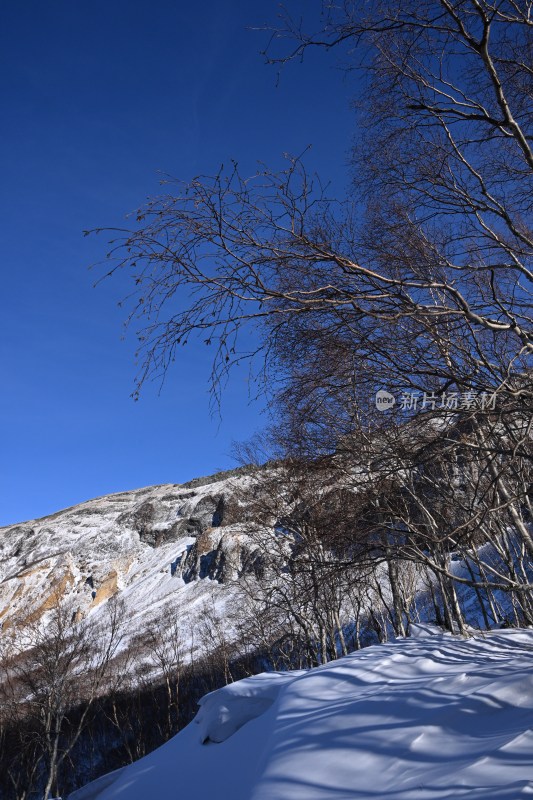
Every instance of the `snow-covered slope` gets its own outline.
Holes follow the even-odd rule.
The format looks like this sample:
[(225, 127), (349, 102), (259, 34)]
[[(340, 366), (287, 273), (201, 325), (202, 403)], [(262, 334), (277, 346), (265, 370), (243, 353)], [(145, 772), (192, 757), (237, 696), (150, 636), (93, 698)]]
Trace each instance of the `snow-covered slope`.
[(221, 588), (216, 580), (194, 580), (198, 578), (228, 579), (239, 574), (242, 559), (251, 557), (244, 543), (246, 510), (239, 505), (235, 492), (253, 479), (245, 471), (238, 470), (180, 485), (170, 484), (131, 491), (95, 499), (44, 518), (0, 529), (0, 625), (4, 633), (16, 626), (36, 621), (46, 623), (47, 614), (59, 598), (78, 620), (98, 614), (108, 598), (117, 594), (124, 600), (131, 634), (146, 631), (170, 603), (177, 614), (182, 610), (188, 617)]
[(263, 674), (237, 683), (206, 696), (196, 719), (169, 742), (143, 759), (74, 793), (69, 800), (178, 800), (209, 800), (214, 797), (235, 800), (457, 800), (516, 800), (533, 796), (533, 631), (498, 631), (467, 640), (435, 633), (427, 626), (416, 626), (414, 638), (373, 646), (308, 672)]

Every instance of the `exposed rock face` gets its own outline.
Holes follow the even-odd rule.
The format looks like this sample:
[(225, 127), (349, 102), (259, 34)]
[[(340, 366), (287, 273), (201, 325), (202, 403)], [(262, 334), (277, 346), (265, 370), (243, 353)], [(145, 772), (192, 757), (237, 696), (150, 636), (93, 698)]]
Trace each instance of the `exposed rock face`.
[(181, 485), (168, 484), (98, 498), (39, 520), (0, 529), (0, 625), (4, 629), (44, 619), (58, 598), (72, 606), (72, 618), (78, 620), (96, 611), (111, 597), (120, 593), (141, 630), (165, 603), (181, 607), (184, 592), (205, 580), (205, 592), (214, 592), (217, 583), (225, 583), (258, 566), (260, 556), (247, 540), (246, 509), (239, 503), (238, 488), (254, 480), (245, 470), (237, 470)]
[[(157, 504), (152, 500), (146, 500), (132, 510), (120, 515), (117, 519), (117, 523), (131, 528), (139, 534), (140, 541), (153, 547), (158, 547), (169, 542), (177, 541), (185, 536), (199, 536), (204, 531), (212, 527), (219, 527), (224, 524), (225, 508), (227, 501), (226, 495), (232, 488), (228, 485), (225, 489), (226, 494), (222, 493), (207, 494), (189, 490), (177, 498), (184, 501), (176, 510), (176, 514), (179, 518), (167, 527), (161, 524), (158, 514)], [(162, 501), (175, 501), (175, 496), (167, 495)], [(192, 511), (191, 517), (186, 515)]]
[(184, 557), (181, 569), (181, 575), (186, 583), (199, 579), (208, 578), (222, 583), (226, 583), (239, 578), (246, 572), (256, 571), (260, 569), (262, 555), (258, 547), (252, 543), (246, 533), (246, 526), (242, 524), (236, 524), (223, 528), (209, 528), (200, 535)]
[(225, 556), (221, 546), (223, 536), (218, 528), (210, 528), (200, 534), (184, 558), (181, 573), (184, 581), (188, 583), (199, 578), (203, 579), (208, 578), (219, 581), (223, 580)]

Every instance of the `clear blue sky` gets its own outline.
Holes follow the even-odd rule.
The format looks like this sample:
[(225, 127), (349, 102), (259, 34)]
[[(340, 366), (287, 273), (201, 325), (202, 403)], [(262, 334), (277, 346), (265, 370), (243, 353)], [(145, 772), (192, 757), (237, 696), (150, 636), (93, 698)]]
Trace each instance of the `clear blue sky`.
[[(200, 343), (185, 348), (160, 396), (156, 386), (147, 386), (137, 404), (130, 398), (135, 373), (133, 336), (122, 340), (124, 311), (116, 304), (130, 290), (126, 273), (93, 289), (95, 274), (87, 268), (105, 254), (105, 239), (81, 236), (84, 229), (124, 224), (124, 215), (158, 192), (158, 170), (184, 178), (214, 170), (232, 158), (251, 171), (258, 159), (277, 166), (283, 152), (298, 153), (312, 143), (308, 163), (344, 189), (347, 183), (345, 165), (354, 121), (349, 106), (350, 91), (332, 54), (316, 53), (302, 65), (290, 65), (276, 86), (276, 71), (259, 56), (266, 35), (246, 28), (275, 20), (278, 7), (276, 0), (206, 0), (202, 3), (136, 0), (30, 0), (3, 4), (0, 12), (1, 208), (0, 465), (0, 525), (40, 516), (95, 496), (157, 483), (179, 482), (232, 465), (231, 441), (246, 438), (265, 423), (260, 404), (249, 403), (246, 370), (234, 375), (224, 399), (221, 422), (210, 417), (207, 384), (210, 355)], [(306, 1), (294, 5), (305, 12)]]

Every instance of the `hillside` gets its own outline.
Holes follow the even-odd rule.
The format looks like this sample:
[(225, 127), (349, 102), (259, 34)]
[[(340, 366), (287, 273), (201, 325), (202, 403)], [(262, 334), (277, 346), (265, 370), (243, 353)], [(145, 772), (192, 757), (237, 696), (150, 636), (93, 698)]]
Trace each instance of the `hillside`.
[[(404, 527), (395, 534), (383, 517), (383, 503), (402, 500), (403, 482), (381, 484), (360, 473), (295, 468), (285, 463), (257, 470), (244, 468), (184, 483), (150, 487), (91, 500), (42, 519), (0, 529), (0, 797), (5, 800), (69, 795), (96, 778), (100, 793), (112, 772), (117, 785), (101, 798), (120, 796), (123, 773), (144, 799), (144, 764), (164, 789), (179, 772), (213, 775), (225, 785), (223, 797), (279, 798), (262, 776), (268, 765), (289, 784), (295, 774), (295, 798), (329, 797), (319, 786), (339, 797), (355, 797), (355, 773), (371, 798), (372, 770), (389, 777), (376, 797), (388, 796), (411, 758), (401, 754), (409, 747), (400, 735), (397, 752), (388, 750), (370, 721), (375, 715), (392, 743), (407, 719), (425, 742), (426, 710), (447, 716), (448, 682), (456, 703), (464, 691), (481, 692), (486, 683), (469, 680), (479, 667), (490, 671), (531, 655), (531, 634), (497, 632), (500, 626), (529, 625), (531, 566), (519, 537), (511, 528), (494, 540), (449, 538), (445, 548), (415, 531), (406, 543)], [(314, 770), (299, 755), (285, 764), (276, 744), (288, 753), (300, 738), (306, 754), (318, 745), (317, 778), (310, 789), (299, 776)], [(436, 623), (464, 636), (486, 629), (486, 636), (472, 642), (442, 634), (430, 640), (406, 639), (406, 633), (437, 630)], [(372, 700), (358, 691), (371, 681), (377, 693), (364, 724), (351, 719), (353, 704)], [(356, 724), (362, 767), (352, 764), (353, 736), (334, 733)], [(185, 797), (208, 797), (216, 787), (202, 782), (185, 790)], [(385, 703), (398, 704), (399, 718), (374, 704), (395, 691)], [(437, 793), (391, 797), (425, 799), (455, 796)], [(219, 765), (214, 742), (229, 748)], [(324, 676), (331, 677), (332, 691), (321, 696)], [(491, 585), (486, 575), (501, 581), (508, 569), (510, 582)], [(415, 758), (423, 762), (438, 758), (436, 750)], [(423, 782), (434, 780), (415, 759)], [(399, 772), (385, 759), (403, 761)], [(423, 686), (431, 677), (427, 707)], [(314, 728), (315, 711), (326, 727)], [(407, 686), (413, 686), (413, 700), (406, 699)], [(520, 583), (521, 574), (528, 582), (527, 592)], [(442, 698), (433, 684), (442, 683)], [(332, 776), (326, 764), (337, 765)], [(192, 724), (201, 697), (201, 710)]]
[(204, 698), (196, 719), (165, 745), (139, 761), (71, 795), (69, 800), (137, 800), (185, 797), (189, 800), (206, 800), (213, 797), (251, 800), (448, 800), (465, 797), (483, 800), (513, 800), (533, 796), (533, 631), (497, 631), (466, 640), (447, 634), (437, 634), (429, 625), (413, 628), (414, 637), (368, 648), (331, 663), (305, 672), (262, 674), (221, 689)]
[[(167, 484), (97, 498), (47, 517), (0, 529), (0, 623), (4, 632), (36, 623), (46, 624), (50, 611), (58, 601), (68, 608), (73, 618), (80, 621), (98, 614), (107, 599), (116, 595), (124, 601), (130, 638), (147, 630), (164, 615), (167, 604), (172, 603), (173, 611), (193, 619), (196, 609), (216, 594), (219, 583), (238, 575), (245, 552), (242, 542), (244, 511), (233, 498), (236, 486), (246, 484), (251, 478), (237, 470), (182, 484)], [(199, 583), (195, 582), (197, 578), (215, 578)]]

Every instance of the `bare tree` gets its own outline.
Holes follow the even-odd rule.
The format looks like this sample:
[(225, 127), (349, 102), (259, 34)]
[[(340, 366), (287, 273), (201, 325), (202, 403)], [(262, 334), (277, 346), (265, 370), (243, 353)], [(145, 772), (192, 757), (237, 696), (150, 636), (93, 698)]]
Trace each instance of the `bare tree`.
[[(476, 590), (488, 623), (497, 610), (493, 592), (508, 591), (524, 621), (531, 619), (531, 471), (533, 230), (531, 212), (533, 161), (533, 29), (527, 0), (382, 0), (374, 3), (324, 3), (321, 29), (309, 35), (287, 15), (273, 32), (268, 59), (286, 63), (313, 47), (338, 48), (349, 66), (362, 74), (355, 148), (353, 197), (339, 202), (298, 157), (279, 172), (262, 166), (253, 176), (242, 175), (237, 166), (187, 182), (165, 180), (167, 192), (139, 211), (131, 228), (118, 232), (110, 253), (110, 273), (126, 267), (134, 277), (131, 318), (140, 325), (141, 363), (139, 387), (148, 376), (162, 375), (191, 336), (199, 336), (214, 349), (212, 388), (216, 399), (231, 365), (260, 354), (258, 364), (268, 382), (282, 446), (297, 457), (334, 457), (343, 476), (357, 465), (374, 484), (358, 521), (361, 537), (387, 565), (391, 599), (382, 597), (383, 608), (396, 633), (404, 634), (410, 613), (397, 561), (413, 562), (432, 574), (446, 626), (466, 630), (458, 586)], [(412, 389), (429, 399), (423, 411), (404, 404), (395, 418), (377, 414), (369, 399), (383, 386), (397, 393)], [(304, 640), (318, 640), (325, 660), (333, 626), (316, 603), (312, 622), (300, 616)], [(304, 516), (297, 524), (299, 540), (313, 539), (316, 554), (306, 570), (295, 571), (294, 588), (305, 574), (310, 586), (299, 594), (313, 602), (320, 550)], [(448, 397), (470, 398), (467, 414), (457, 414)], [(451, 565), (454, 552), (467, 559), (467, 573), (459, 575)], [(480, 546), (490, 543), (497, 557), (482, 559)], [(491, 397), (488, 409), (475, 398)]]
[(25, 774), (23, 764), (17, 775), (22, 798), (42, 784), (43, 800), (60, 793), (61, 771), (89, 722), (93, 706), (103, 691), (112, 689), (114, 675), (112, 665), (123, 635), (122, 625), (123, 615), (121, 604), (114, 600), (109, 601), (106, 608), (107, 613), (96, 622), (91, 620), (73, 621), (71, 612), (58, 597), (50, 612), (49, 624), (45, 627), (37, 622), (21, 630), (3, 661), (4, 680), (1, 687), (5, 706), (10, 709), (9, 723), (22, 731), (22, 749), (28, 749), (30, 770)]
[(164, 681), (165, 693), (165, 703), (164, 726), (162, 734), (164, 740), (168, 739), (178, 731), (179, 727), (180, 697), (180, 681), (185, 659), (185, 644), (182, 629), (183, 625), (179, 622), (172, 606), (168, 605), (164, 610), (159, 622), (152, 626), (146, 637), (145, 646), (151, 661), (156, 671), (157, 678)]

